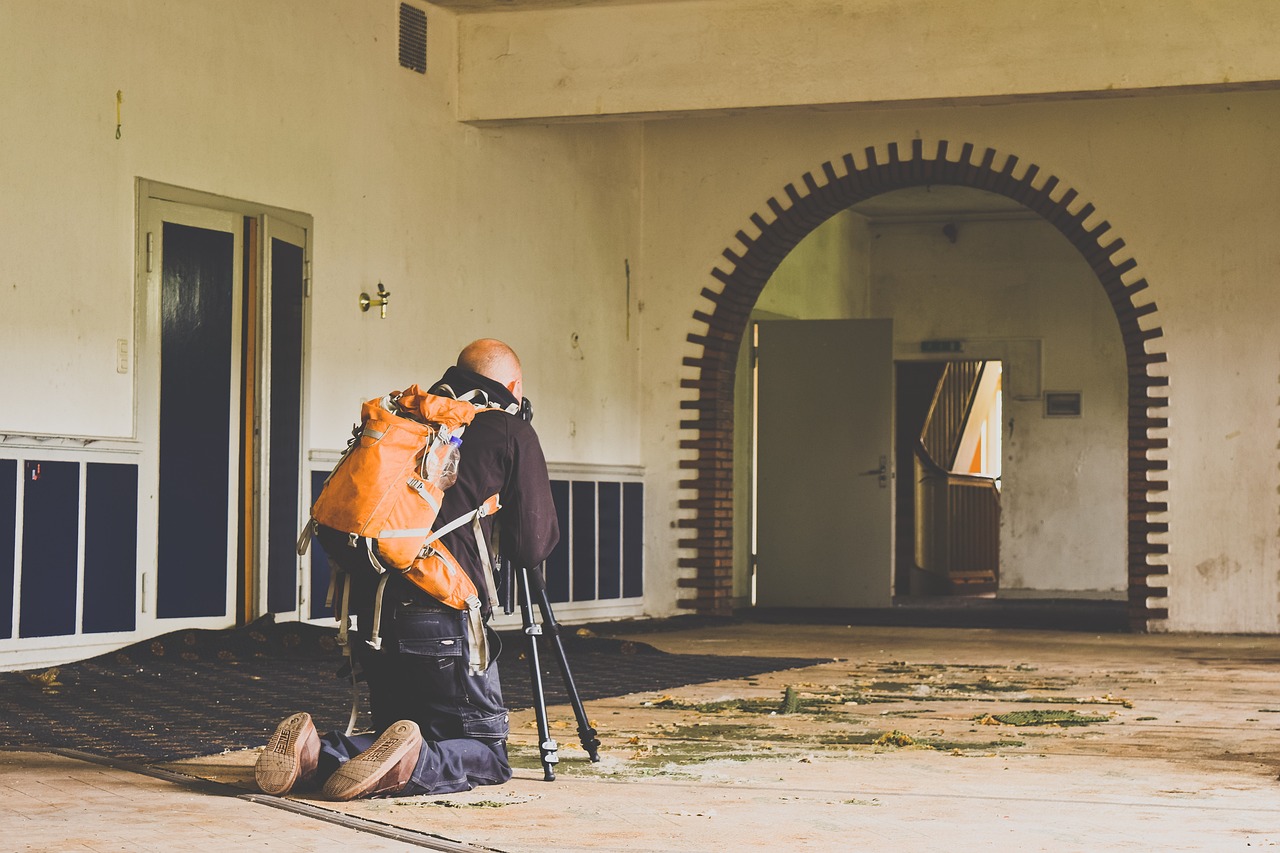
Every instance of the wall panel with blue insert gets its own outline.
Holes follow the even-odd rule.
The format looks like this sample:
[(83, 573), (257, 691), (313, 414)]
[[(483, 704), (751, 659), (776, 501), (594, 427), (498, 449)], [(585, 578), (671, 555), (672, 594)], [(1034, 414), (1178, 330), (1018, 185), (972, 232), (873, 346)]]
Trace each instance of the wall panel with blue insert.
[(572, 482), (571, 487), (571, 511), (572, 587), (572, 597), (574, 601), (589, 601), (596, 599), (596, 507), (595, 496), (596, 484), (592, 482)]
[(16, 566), (15, 553), (17, 528), (18, 460), (4, 459), (0, 461), (0, 638), (11, 638), (13, 634), (13, 608)]
[(31, 637), (68, 635), (76, 633), (77, 587), (77, 567), (79, 544), (79, 462), (24, 461), (23, 505), (22, 574), (19, 626), (19, 637)]
[(598, 598), (602, 600), (620, 598), (622, 593), (621, 560), (622, 516), (622, 501), (621, 484), (616, 482), (601, 482), (597, 484), (598, 502), (598, 547), (597, 552)]
[(636, 482), (623, 484), (622, 555), (623, 597), (639, 597), (643, 595), (643, 484)]
[(569, 513), (569, 482), (561, 480), (552, 480), (551, 485), (552, 496), (559, 525), (559, 540), (545, 563), (546, 583), (549, 601), (556, 603), (568, 602), (570, 598), (569, 547), (569, 539), (571, 535)]
[(84, 560), (83, 633), (96, 633), (134, 630), (136, 626), (137, 517), (138, 470), (135, 465), (90, 463), (86, 467), (85, 552)]
[[(325, 605), (332, 571), (328, 556), (317, 539), (313, 538), (311, 544), (311, 569), (309, 619), (319, 619), (333, 616), (332, 606)], [(312, 471), (311, 476), (311, 500), (309, 504), (313, 503), (318, 496), (329, 473), (328, 471)]]

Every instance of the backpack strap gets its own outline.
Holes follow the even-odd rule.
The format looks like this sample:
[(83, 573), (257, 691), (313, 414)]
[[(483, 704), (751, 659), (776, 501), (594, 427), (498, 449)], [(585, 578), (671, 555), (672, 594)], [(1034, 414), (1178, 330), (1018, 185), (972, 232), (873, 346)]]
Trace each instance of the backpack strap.
[[(478, 526), (479, 519), (495, 513), (500, 509), (499, 496), (495, 493), (476, 509), (460, 516), (443, 526), (436, 529), (391, 529), (380, 531), (377, 538), (390, 538), (422, 536), (426, 537), (420, 555), (425, 555), (428, 549), (444, 535), (470, 522)], [(482, 541), (478, 543), (482, 554), (487, 555), (487, 547)]]
[(487, 392), (478, 388), (463, 394), (459, 396), (447, 383), (441, 383), (433, 387), (433, 392), (461, 401), (470, 403), (478, 409), (496, 409), (514, 415), (518, 414), (520, 409), (519, 403), (513, 403), (505, 406), (491, 399)]
[(493, 565), (481, 525), (481, 519), (487, 515), (497, 512), (500, 508), (498, 501), (499, 497), (496, 493), (471, 515), (473, 533), (476, 540), (485, 590), (491, 608), (496, 609), (499, 603), (493, 577)]
[[(351, 648), (349, 635), (350, 615), (349, 609), (351, 578), (336, 561), (332, 565), (329, 588), (326, 595), (326, 606), (333, 608), (336, 595), (341, 598), (335, 617), (338, 621), (337, 641), (345, 658), (352, 689), (352, 707), (345, 733), (348, 737), (353, 733), (359, 710), (360, 696), (354, 656)], [(339, 575), (341, 575), (341, 592), (338, 592)], [(354, 541), (349, 542), (354, 547)]]
[(478, 596), (472, 596), (467, 599), (467, 643), (469, 651), (468, 667), (470, 675), (477, 676), (483, 674), (488, 668), (491, 658), (486, 628), (481, 611), (481, 604)]
[(370, 563), (376, 572), (380, 575), (374, 599), (374, 606), (372, 623), (370, 627), (370, 638), (365, 642), (375, 650), (381, 650), (382, 640), (380, 632), (382, 607), (385, 587), (391, 575), (378, 559), (373, 549), (373, 541), (367, 537), (363, 539), (366, 552)]

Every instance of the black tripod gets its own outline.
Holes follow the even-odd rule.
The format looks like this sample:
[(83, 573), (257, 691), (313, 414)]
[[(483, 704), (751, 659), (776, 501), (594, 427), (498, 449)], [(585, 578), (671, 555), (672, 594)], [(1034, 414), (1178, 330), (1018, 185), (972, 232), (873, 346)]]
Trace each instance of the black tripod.
[[(541, 573), (521, 567), (518, 584), (509, 561), (503, 561), (503, 591), (504, 609), (507, 614), (514, 612), (513, 601), (518, 588), (524, 633), (529, 641), (527, 655), (530, 669), (534, 707), (538, 730), (540, 755), (546, 781), (554, 781), (558, 745), (550, 734), (539, 654), (538, 637), (545, 634), (551, 638), (565, 686), (577, 720), (579, 740), (593, 763), (599, 761), (597, 731), (590, 724), (574, 683), (560, 634), (560, 625), (555, 619)], [(535, 594), (542, 618), (541, 624), (534, 622), (533, 601)]]

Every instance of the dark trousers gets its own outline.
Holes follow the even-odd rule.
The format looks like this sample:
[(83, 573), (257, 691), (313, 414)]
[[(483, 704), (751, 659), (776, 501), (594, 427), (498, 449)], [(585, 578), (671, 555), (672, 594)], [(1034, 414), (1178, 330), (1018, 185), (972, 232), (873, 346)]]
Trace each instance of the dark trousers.
[[(488, 743), (468, 738), (424, 741), (419, 753), (417, 763), (406, 789), (396, 792), (396, 796), (451, 793), (470, 790), (479, 785), (501, 784), (511, 777), (504, 743)], [(321, 737), (321, 750), (316, 781), (320, 785), (343, 763), (371, 746), (376, 738), (374, 734), (345, 735), (339, 732), (329, 732)]]
[(319, 771), (322, 781), (344, 762), (370, 746), (378, 734), (399, 720), (413, 720), (421, 729), (424, 742), (410, 786), (402, 795), (467, 791), (479, 785), (502, 784), (512, 777), (505, 746), (509, 728), (507, 710), (503, 703), (496, 658), (499, 650), (496, 635), (490, 633), (493, 660), (485, 672), (473, 676), (468, 670), (469, 650), (465, 615), (410, 589), (394, 577), (384, 593), (381, 625), (382, 649), (377, 651), (367, 644), (372, 617), (371, 592), (377, 582), (365, 575), (373, 572), (357, 551), (346, 544), (345, 536), (321, 527), (321, 541), (329, 555), (353, 574), (353, 608), (358, 614), (358, 630), (349, 637), (355, 656), (366, 678), (375, 734), (349, 737), (335, 732), (323, 736)]

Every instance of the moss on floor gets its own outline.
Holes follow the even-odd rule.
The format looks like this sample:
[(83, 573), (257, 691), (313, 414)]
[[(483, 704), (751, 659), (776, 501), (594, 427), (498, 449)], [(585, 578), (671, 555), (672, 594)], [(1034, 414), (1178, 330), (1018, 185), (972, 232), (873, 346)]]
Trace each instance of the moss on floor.
[(1106, 716), (1084, 715), (1074, 710), (1039, 709), (1016, 711), (999, 714), (985, 715), (975, 718), (978, 722), (986, 724), (989, 719), (998, 723), (1016, 726), (1041, 726), (1045, 725), (1068, 726), (1082, 726), (1097, 723), (1108, 722), (1111, 718)]

